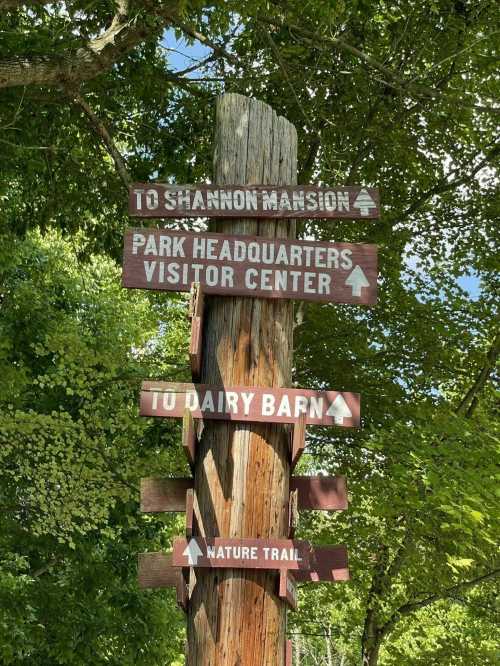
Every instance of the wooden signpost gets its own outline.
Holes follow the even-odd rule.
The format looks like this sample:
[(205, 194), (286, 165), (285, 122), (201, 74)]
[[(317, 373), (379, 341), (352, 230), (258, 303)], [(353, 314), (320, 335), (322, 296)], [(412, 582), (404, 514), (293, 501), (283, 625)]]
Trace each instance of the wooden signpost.
[(143, 382), (140, 399), (140, 415), (183, 418), (182, 444), (193, 474), (193, 479), (143, 479), (141, 486), (141, 511), (186, 511), (186, 537), (174, 539), (173, 553), (144, 553), (139, 556), (139, 584), (141, 588), (175, 587), (178, 604), (187, 611), (187, 666), (240, 664), (244, 666), (291, 666), (291, 641), (285, 641), (286, 607), (297, 608), (296, 583), (346, 581), (349, 577), (346, 546), (316, 546), (293, 539), (300, 510), (346, 510), (347, 492), (345, 477), (290, 477), (305, 447), (306, 425), (360, 426), (360, 395), (352, 392), (287, 388), (292, 382), (293, 299), (374, 305), (377, 295), (377, 246), (295, 240), (295, 218), (379, 218), (379, 191), (373, 188), (296, 186), (297, 139), (294, 127), (264, 104), (232, 93), (218, 99), (215, 134), (214, 185), (133, 184), (130, 189), (129, 211), (132, 216), (156, 218), (185, 217), (217, 218), (203, 234), (143, 228), (131, 229), (125, 235), (123, 285), (132, 288), (190, 292), (191, 335), (189, 353), (193, 385), (158, 381)]
[(193, 283), (201, 283), (204, 293), (267, 298), (290, 298), (304, 300), (374, 305), (377, 297), (377, 246), (368, 244), (330, 243), (257, 237), (227, 236), (212, 233), (203, 235), (184, 232), (140, 228), (128, 230), (125, 235), (124, 248), (123, 287), (173, 291), (189, 291)]
[(220, 218), (229, 217), (270, 219), (275, 218), (378, 218), (380, 214), (378, 190), (359, 186), (328, 187), (304, 186), (287, 186), (227, 185), (223, 187), (216, 185), (174, 185), (155, 183), (136, 183), (129, 187), (129, 215), (139, 217), (169, 218), (188, 217), (213, 217)]
[(225, 387), (209, 385), (146, 381), (142, 383), (140, 402), (140, 414), (144, 416), (181, 417), (188, 409), (194, 418), (213, 419), (217, 420), (274, 423), (297, 423), (303, 413), (306, 424), (321, 425), (335, 425), (345, 427), (358, 427), (360, 423), (360, 395), (352, 392), (320, 391), (301, 389), (271, 389), (256, 387)]

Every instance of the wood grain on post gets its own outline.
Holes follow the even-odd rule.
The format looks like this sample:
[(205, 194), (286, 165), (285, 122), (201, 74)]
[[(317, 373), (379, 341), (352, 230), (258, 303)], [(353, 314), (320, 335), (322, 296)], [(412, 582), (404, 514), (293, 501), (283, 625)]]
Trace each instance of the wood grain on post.
[[(206, 420), (196, 454), (195, 485), (198, 509), (197, 522), (201, 536), (264, 538), (286, 538), (288, 529), (289, 457), (287, 426), (269, 423), (248, 423)], [(191, 596), (188, 614), (188, 666), (284, 666), (285, 604), (276, 596), (276, 571), (225, 569), (194, 569), (191, 578)], [(207, 297), (203, 336), (204, 350), (200, 380), (206, 384), (274, 387), (291, 386), (293, 309), (291, 302), (235, 297)], [(214, 166), (214, 182), (219, 185), (234, 184), (296, 184), (296, 128), (265, 104), (236, 94), (226, 94), (217, 102)], [(269, 237), (291, 238), (295, 237), (295, 223), (287, 220), (274, 220), (264, 224), (248, 219), (221, 219), (211, 224), (211, 231), (234, 235), (259, 235)]]

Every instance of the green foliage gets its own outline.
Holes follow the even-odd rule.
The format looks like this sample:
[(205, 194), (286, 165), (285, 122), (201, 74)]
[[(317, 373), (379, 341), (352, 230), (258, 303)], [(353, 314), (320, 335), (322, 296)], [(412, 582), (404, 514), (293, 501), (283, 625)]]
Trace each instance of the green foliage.
[(2, 250), (7, 258), (2, 281), (2, 374), (0, 428), (0, 495), (2, 530), (0, 652), (3, 664), (36, 664), (141, 663), (174, 658), (181, 652), (182, 620), (173, 603), (165, 604), (161, 594), (144, 595), (136, 587), (136, 553), (153, 546), (166, 547), (177, 528), (175, 521), (144, 520), (138, 513), (138, 481), (143, 474), (181, 472), (178, 425), (152, 423), (138, 418), (137, 395), (141, 377), (187, 372), (185, 308), (177, 298), (148, 297), (121, 289), (118, 267), (106, 257), (91, 256), (84, 265), (77, 258), (77, 248), (54, 232), (43, 236), (34, 232), (23, 242), (4, 236)]
[[(160, 41), (157, 20), (132, 3), (150, 34), (109, 71), (81, 85), (81, 93), (111, 134), (133, 179), (193, 182), (210, 179), (215, 95), (226, 89), (265, 100), (298, 127), (300, 181), (380, 186), (383, 219), (369, 223), (307, 221), (298, 232), (320, 239), (378, 243), (379, 249), (379, 300), (376, 308), (304, 304), (295, 333), (294, 380), (300, 385), (355, 390), (362, 394), (362, 430), (309, 428), (307, 452), (299, 467), (303, 473), (344, 473), (349, 478), (350, 510), (341, 514), (301, 514), (299, 535), (318, 543), (347, 543), (352, 577), (350, 584), (302, 586), (299, 612), (289, 617), (289, 628), (301, 649), (301, 664), (361, 664), (360, 655), (376, 649), (382, 666), (463, 665), (496, 663), (495, 580), (472, 587), (459, 586), (498, 568), (498, 378), (494, 348), (498, 327), (498, 150), (497, 4), (491, 1), (437, 0), (270, 2), (232, 0), (205, 7), (201, 2), (181, 4), (182, 21), (233, 53), (236, 63), (217, 57), (179, 80), (174, 74), (173, 31)], [(7, 664), (182, 664), (183, 619), (170, 592), (143, 593), (136, 588), (136, 553), (168, 547), (181, 519), (142, 517), (137, 510), (139, 477), (188, 472), (179, 448), (180, 424), (138, 418), (137, 397), (141, 378), (188, 379), (186, 298), (122, 290), (119, 266), (124, 228), (128, 225), (125, 191), (101, 138), (61, 86), (30, 86), (0, 90), (0, 377), (0, 662)], [(68, 1), (2, 13), (0, 61), (23, 54), (40, 56), (70, 52), (109, 26), (115, 4)], [(460, 413), (456, 411), (483, 373), (488, 378)], [(463, 286), (468, 275), (475, 279), (472, 296)], [(192, 45), (197, 41), (177, 26), (176, 30)]]

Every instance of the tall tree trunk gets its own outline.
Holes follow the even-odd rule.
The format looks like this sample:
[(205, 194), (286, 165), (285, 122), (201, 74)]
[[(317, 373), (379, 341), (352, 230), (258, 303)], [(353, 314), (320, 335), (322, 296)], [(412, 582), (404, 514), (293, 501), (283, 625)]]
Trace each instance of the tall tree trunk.
[(325, 638), (326, 644), (327, 666), (333, 666), (333, 661), (331, 645), (331, 628), (332, 627), (328, 626), (326, 632)]
[(363, 666), (377, 666), (378, 662), (380, 646), (380, 640), (375, 640), (377, 641), (371, 642), (369, 646), (363, 646), (362, 655), (362, 662)]
[[(197, 453), (194, 482), (198, 506), (196, 510), (200, 533), (205, 536), (271, 538), (286, 538), (290, 467), (287, 429), (281, 425), (206, 421)], [(191, 576), (191, 598), (188, 617), (188, 666), (283, 666), (284, 657), (286, 608), (276, 595), (277, 572), (260, 570), (196, 569)], [(283, 387), (291, 383), (293, 307), (291, 301), (234, 297), (212, 297), (206, 299), (202, 384)], [(267, 104), (229, 93), (218, 100), (215, 137), (214, 182), (218, 184), (296, 184), (296, 133), (292, 124), (276, 115)], [(212, 230), (226, 234), (294, 238), (295, 224), (286, 220), (223, 220), (212, 225)]]

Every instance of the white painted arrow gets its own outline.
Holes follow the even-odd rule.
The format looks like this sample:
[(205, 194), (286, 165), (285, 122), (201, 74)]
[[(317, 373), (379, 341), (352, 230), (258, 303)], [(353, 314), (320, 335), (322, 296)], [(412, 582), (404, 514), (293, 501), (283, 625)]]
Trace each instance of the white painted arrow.
[(188, 557), (188, 564), (191, 566), (197, 566), (198, 558), (202, 556), (204, 552), (200, 548), (196, 540), (197, 539), (191, 539), (188, 544), (186, 548), (183, 552), (183, 555)]
[(371, 197), (366, 189), (361, 189), (356, 199), (353, 204), (353, 207), (359, 209), (362, 216), (365, 216), (369, 214), (371, 208), (375, 208), (377, 207), (374, 201)]
[(361, 289), (364, 287), (369, 287), (370, 284), (360, 266), (356, 265), (352, 272), (350, 273), (345, 282), (345, 284), (352, 288), (352, 295), (359, 297), (361, 296)]
[(343, 424), (343, 419), (352, 417), (352, 413), (347, 404), (345, 400), (341, 394), (339, 394), (330, 406), (326, 414), (333, 417), (336, 424), (341, 425)]

